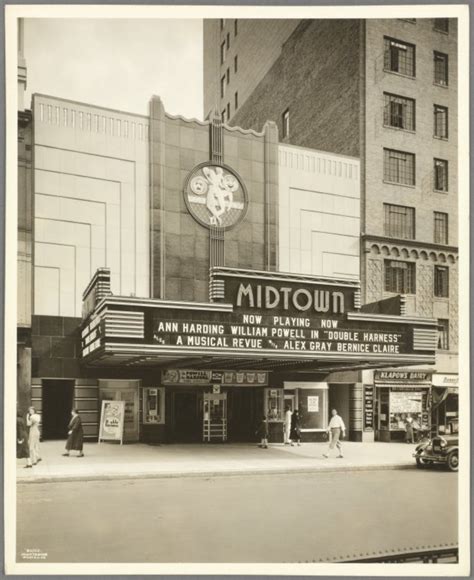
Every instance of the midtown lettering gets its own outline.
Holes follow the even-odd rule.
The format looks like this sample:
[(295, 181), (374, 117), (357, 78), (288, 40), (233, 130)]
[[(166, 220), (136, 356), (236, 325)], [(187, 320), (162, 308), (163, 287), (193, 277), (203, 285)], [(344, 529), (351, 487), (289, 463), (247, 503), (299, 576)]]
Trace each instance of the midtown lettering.
[(338, 291), (318, 290), (309, 290), (305, 288), (300, 288), (282, 287), (278, 288), (270, 285), (257, 285), (240, 283), (237, 291), (236, 302), (236, 307), (253, 308), (275, 309), (279, 307), (286, 311), (292, 306), (298, 311), (304, 312), (311, 310), (321, 313), (327, 313), (340, 314), (344, 313), (344, 294)]

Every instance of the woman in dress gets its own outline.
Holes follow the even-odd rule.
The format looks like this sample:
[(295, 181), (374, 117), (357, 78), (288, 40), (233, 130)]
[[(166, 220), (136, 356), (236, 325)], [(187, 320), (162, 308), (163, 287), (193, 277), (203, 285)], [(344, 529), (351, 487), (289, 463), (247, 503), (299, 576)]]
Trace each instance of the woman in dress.
[(83, 433), (82, 422), (78, 412), (75, 408), (71, 412), (71, 419), (68, 426), (68, 438), (66, 444), (66, 452), (62, 455), (69, 456), (71, 450), (78, 451), (78, 457), (84, 457), (83, 450)]
[(299, 412), (296, 408), (292, 413), (291, 422), (290, 441), (296, 441), (298, 446), (302, 445), (301, 444), (301, 428), (300, 421)]
[(19, 411), (17, 414), (17, 458), (19, 459), (26, 458), (26, 463), (25, 468), (31, 468), (32, 466), (28, 442), (28, 432), (25, 421), (25, 420)]
[(38, 414), (33, 406), (28, 408), (28, 413), (26, 419), (26, 423), (29, 428), (29, 433), (28, 440), (30, 456), (32, 463), (32, 465), (36, 465), (41, 460), (40, 453), (40, 435), (39, 426), (41, 419), (39, 414)]

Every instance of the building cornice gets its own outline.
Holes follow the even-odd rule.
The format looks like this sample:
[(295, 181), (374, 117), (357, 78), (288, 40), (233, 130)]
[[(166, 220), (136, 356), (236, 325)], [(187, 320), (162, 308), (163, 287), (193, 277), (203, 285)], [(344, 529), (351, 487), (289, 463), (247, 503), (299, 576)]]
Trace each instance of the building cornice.
[(457, 246), (452, 246), (427, 242), (423, 242), (415, 240), (394, 238), (390, 237), (366, 234), (362, 234), (361, 239), (367, 242), (371, 241), (381, 243), (402, 246), (411, 246), (419, 248), (433, 249), (433, 250), (458, 253), (459, 249)]

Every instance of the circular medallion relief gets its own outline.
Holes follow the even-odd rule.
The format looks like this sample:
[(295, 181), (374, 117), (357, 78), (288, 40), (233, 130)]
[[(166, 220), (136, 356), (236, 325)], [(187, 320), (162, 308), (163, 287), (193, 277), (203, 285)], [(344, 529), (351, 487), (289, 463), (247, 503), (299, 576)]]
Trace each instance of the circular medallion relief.
[(185, 201), (188, 209), (195, 220), (205, 227), (216, 227), (224, 230), (232, 228), (244, 218), (248, 205), (248, 195), (244, 184), (239, 175), (231, 168), (223, 164), (217, 164), (210, 162), (206, 162), (195, 167), (187, 177), (184, 190)]

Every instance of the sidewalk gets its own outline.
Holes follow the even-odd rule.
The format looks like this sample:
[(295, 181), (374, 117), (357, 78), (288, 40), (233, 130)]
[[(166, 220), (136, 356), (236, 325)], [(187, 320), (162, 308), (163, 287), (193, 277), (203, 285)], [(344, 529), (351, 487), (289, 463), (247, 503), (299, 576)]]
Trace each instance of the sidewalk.
[(415, 462), (412, 456), (415, 446), (401, 443), (344, 443), (344, 458), (336, 458), (334, 449), (332, 458), (326, 459), (321, 455), (327, 451), (327, 443), (305, 443), (299, 447), (272, 443), (268, 449), (260, 449), (254, 444), (200, 444), (180, 445), (176, 444), (153, 446), (139, 443), (120, 446), (114, 443), (86, 443), (84, 447), (85, 457), (79, 458), (74, 455), (63, 457), (64, 441), (49, 441), (41, 444), (42, 461), (31, 469), (24, 469), (24, 460), (17, 460), (17, 481), (21, 483), (59, 481), (95, 480), (206, 475), (208, 476), (304, 472), (394, 469), (415, 468)]

